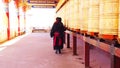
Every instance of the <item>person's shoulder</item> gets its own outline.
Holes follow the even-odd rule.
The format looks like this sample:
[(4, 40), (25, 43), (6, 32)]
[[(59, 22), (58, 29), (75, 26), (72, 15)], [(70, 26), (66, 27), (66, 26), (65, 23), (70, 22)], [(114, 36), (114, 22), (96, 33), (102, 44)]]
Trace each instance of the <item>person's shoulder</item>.
[(58, 23), (54, 22), (53, 25), (56, 25)]
[(63, 23), (61, 21), (59, 24), (63, 25)]

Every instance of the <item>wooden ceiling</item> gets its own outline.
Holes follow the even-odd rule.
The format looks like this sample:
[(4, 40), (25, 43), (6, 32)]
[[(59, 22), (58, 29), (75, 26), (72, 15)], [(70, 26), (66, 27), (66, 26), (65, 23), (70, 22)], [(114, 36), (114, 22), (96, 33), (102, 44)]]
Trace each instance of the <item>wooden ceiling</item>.
[(60, 0), (27, 0), (28, 5), (29, 5), (33, 8), (55, 8), (57, 4), (59, 1)]

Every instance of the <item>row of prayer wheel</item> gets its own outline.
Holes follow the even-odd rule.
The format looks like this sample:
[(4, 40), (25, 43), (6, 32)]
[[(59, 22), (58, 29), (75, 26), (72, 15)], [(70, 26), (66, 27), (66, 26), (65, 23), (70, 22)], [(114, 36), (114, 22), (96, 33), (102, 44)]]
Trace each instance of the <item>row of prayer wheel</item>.
[(59, 8), (59, 11), (57, 11), (57, 15), (55, 16), (60, 16), (62, 19), (62, 21), (67, 28), (74, 30), (80, 30), (80, 32), (86, 33), (90, 35), (94, 35), (93, 36), (97, 33), (100, 38), (109, 39), (120, 38), (120, 16), (119, 12), (120, 12), (119, 6), (120, 6), (119, 0), (67, 0), (67, 2), (65, 1), (66, 2), (61, 5), (63, 6)]

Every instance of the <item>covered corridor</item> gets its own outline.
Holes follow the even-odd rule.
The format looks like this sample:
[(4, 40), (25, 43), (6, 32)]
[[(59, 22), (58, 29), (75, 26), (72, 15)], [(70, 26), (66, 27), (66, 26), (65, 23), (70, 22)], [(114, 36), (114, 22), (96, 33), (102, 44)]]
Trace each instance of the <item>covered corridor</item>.
[[(120, 68), (120, 10), (120, 1), (118, 0), (0, 0), (0, 68)], [(54, 50), (53, 49), (53, 42), (49, 35), (49, 31), (51, 30), (52, 25), (54, 22), (56, 17), (61, 17), (63, 25), (66, 27), (65, 36), (65, 43), (63, 51), (62, 49), (62, 54), (55, 54)], [(46, 10), (47, 7), (47, 12), (42, 10), (44, 9)], [(51, 11), (54, 13), (49, 13)], [(38, 9), (35, 11), (33, 10)], [(42, 29), (42, 32), (38, 32), (41, 31)]]

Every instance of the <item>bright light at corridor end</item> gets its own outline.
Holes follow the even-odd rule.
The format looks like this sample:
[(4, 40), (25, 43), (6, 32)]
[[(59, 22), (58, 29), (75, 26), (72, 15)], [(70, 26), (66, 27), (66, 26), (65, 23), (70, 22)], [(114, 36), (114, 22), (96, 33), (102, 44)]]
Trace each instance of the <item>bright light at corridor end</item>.
[(34, 27), (41, 29), (50, 29), (51, 28), (53, 23), (54, 23), (55, 19), (55, 13), (56, 15), (55, 10), (55, 8), (31, 8), (31, 10), (28, 10), (26, 13), (26, 29), (29, 31)]

